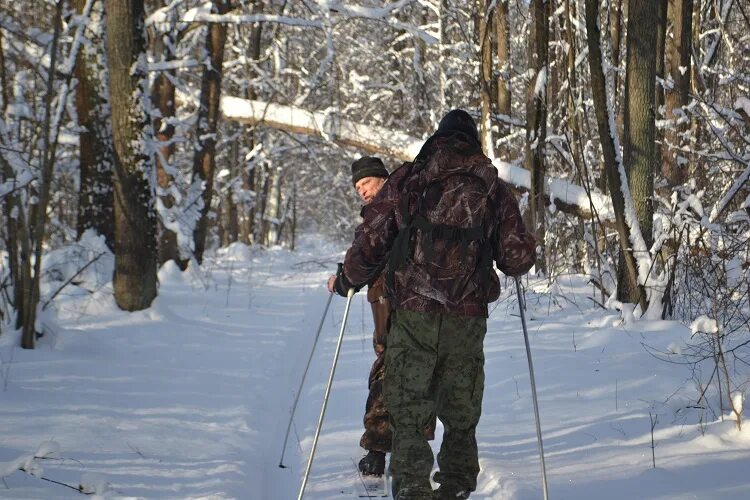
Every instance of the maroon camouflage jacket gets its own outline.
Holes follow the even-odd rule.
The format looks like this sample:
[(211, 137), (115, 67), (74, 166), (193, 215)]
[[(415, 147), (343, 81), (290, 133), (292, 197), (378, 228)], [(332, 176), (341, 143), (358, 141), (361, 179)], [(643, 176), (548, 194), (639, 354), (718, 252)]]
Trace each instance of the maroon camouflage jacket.
[[(521, 275), (530, 269), (535, 259), (535, 239), (524, 226), (517, 202), (505, 183), (497, 177), (497, 170), (479, 148), (467, 144), (462, 134), (429, 140), (419, 157), (426, 155), (426, 169), (450, 169), (471, 168), (485, 172), (483, 176), (492, 180), (488, 199), (493, 224), (486, 231), (497, 267), (507, 275)], [(343, 272), (346, 279), (357, 288), (369, 282), (381, 269), (400, 229), (403, 225), (400, 203), (411, 178), (406, 179), (410, 164), (406, 163), (392, 173), (376, 197), (362, 210), (363, 222), (356, 228), (354, 241), (345, 258)], [(417, 266), (408, 265), (397, 272), (393, 290), (386, 290), (393, 308), (424, 312), (437, 312), (470, 316), (487, 316), (487, 302), (496, 300), (499, 292), (499, 281), (495, 272), (491, 273), (491, 290), (472, 289), (456, 301), (447, 300), (448, 289), (440, 290), (434, 281), (428, 285)]]

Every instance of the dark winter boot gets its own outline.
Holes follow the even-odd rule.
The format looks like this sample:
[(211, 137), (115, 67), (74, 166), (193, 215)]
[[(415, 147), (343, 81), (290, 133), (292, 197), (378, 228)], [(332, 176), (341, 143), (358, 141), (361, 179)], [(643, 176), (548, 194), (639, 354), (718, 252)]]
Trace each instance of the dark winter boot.
[(359, 465), (359, 469), (363, 475), (370, 475), (381, 476), (385, 470), (385, 460), (386, 456), (385, 452), (370, 450), (367, 455), (360, 460)]

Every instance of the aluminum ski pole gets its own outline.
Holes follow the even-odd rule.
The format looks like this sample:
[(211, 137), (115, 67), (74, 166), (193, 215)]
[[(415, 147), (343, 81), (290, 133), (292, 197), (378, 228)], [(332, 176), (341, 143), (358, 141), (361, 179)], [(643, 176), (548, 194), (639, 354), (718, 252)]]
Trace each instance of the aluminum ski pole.
[(286, 468), (283, 461), (292, 424), (298, 402), (313, 356), (317, 343), (334, 293), (330, 293), (326, 303), (324, 311), (320, 321), (306, 366), (295, 397), (284, 440), (279, 466), (281, 468)]
[(329, 377), (319, 418), (310, 454), (303, 479), (298, 496), (298, 500), (302, 500), (312, 465), (320, 433), (326, 410), (341, 347), (346, 324), (352, 299), (355, 292), (353, 288), (349, 288), (347, 295), (347, 302), (335, 351), (331, 371)]
[(532, 358), (525, 317), (525, 299), (522, 293), (519, 277), (515, 277), (516, 288), (519, 305), (519, 310), (521, 318), (527, 356), (530, 376), (533, 404), (535, 416), (538, 445), (541, 466), (542, 478), (543, 496), (544, 500), (548, 500), (548, 493), (546, 471), (543, 445), (538, 403)]

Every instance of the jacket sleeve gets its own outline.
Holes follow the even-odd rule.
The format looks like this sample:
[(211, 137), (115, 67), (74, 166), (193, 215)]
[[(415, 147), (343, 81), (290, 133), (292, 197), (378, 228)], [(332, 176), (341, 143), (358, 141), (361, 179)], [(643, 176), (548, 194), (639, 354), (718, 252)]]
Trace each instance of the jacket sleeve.
[(525, 274), (534, 264), (536, 257), (536, 242), (534, 237), (526, 228), (522, 218), (517, 200), (503, 181), (499, 180), (494, 190), (491, 200), (492, 204), (495, 209), (497, 224), (494, 229), (493, 247), (494, 257), (498, 268), (505, 274), (511, 276), (519, 276)]
[(382, 269), (392, 245), (398, 232), (396, 217), (396, 208), (398, 204), (398, 194), (397, 183), (392, 175), (375, 198), (362, 209), (363, 222), (356, 228), (353, 242), (346, 254), (344, 262), (343, 273), (346, 279), (357, 290), (373, 280)]

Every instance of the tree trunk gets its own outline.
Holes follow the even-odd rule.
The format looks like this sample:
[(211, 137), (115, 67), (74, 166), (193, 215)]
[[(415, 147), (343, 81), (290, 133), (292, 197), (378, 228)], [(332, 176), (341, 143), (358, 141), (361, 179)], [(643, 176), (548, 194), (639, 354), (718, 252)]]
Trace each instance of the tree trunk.
[[(661, 118), (661, 109), (664, 104), (665, 84), (665, 38), (667, 34), (667, 5), (670, 0), (658, 0), (658, 5), (656, 31), (656, 43), (655, 47), (656, 53), (656, 76), (657, 80), (655, 84), (655, 112), (657, 117)], [(656, 132), (655, 158), (661, 158), (664, 135), (664, 131), (660, 128), (656, 128)]]
[(450, 3), (449, 0), (438, 0), (439, 8), (439, 17), (438, 21), (439, 25), (438, 60), (438, 108), (444, 112), (446, 111), (447, 93), (447, 81), (445, 73), (445, 66), (446, 54), (448, 50), (449, 41), (448, 30), (450, 12), (449, 7)]
[[(634, 206), (646, 248), (650, 248), (653, 240), (652, 231), (654, 207), (655, 133), (655, 111), (654, 107), (656, 56), (655, 46), (657, 17), (653, 14), (658, 7), (659, 0), (641, 0), (630, 5), (627, 29), (627, 61), (624, 102), (625, 112), (623, 156)], [(635, 303), (641, 293), (637, 289), (619, 289), (623, 296), (627, 295)]]
[[(255, 227), (256, 210), (258, 198), (256, 191), (256, 167), (243, 167), (243, 187), (246, 192), (255, 194), (252, 200), (244, 199), (244, 204), (246, 212), (241, 228), (241, 235), (242, 241), (249, 245), (255, 241), (254, 235)], [(253, 131), (251, 128), (250, 133), (250, 144), (252, 145), (254, 142), (252, 138)]]
[[(155, 115), (153, 123), (156, 141), (158, 145), (155, 157), (156, 177), (159, 189), (158, 195), (163, 206), (167, 209), (171, 209), (174, 205), (174, 197), (171, 192), (173, 188), (173, 177), (170, 172), (170, 163), (175, 150), (175, 145), (171, 142), (174, 136), (175, 128), (173, 121), (176, 112), (174, 80), (177, 72), (173, 69), (166, 69), (160, 71), (156, 76), (152, 85), (151, 96), (153, 108), (158, 111)], [(158, 219), (158, 241), (159, 265), (171, 260), (184, 268), (186, 262), (180, 258), (177, 236), (175, 232), (167, 227), (175, 222), (171, 220), (163, 221), (164, 217), (170, 216), (163, 212)], [(168, 26), (155, 26), (157, 31), (154, 35), (153, 52), (160, 62), (173, 62), (176, 58), (175, 52), (177, 41), (174, 31), (174, 19), (170, 17)]]
[[(245, 200), (245, 215), (243, 223), (241, 227), (242, 241), (249, 245), (254, 242), (256, 212), (256, 208), (258, 199), (257, 194), (253, 200)], [(251, 61), (259, 61), (262, 47), (262, 29), (263, 23), (257, 23), (250, 28), (250, 41), (247, 52), (247, 58)], [(256, 187), (256, 179), (258, 169), (254, 167), (243, 167), (243, 187), (247, 193), (255, 193)], [(247, 64), (247, 79), (251, 82), (257, 78), (257, 73), (253, 65)], [(251, 152), (255, 146), (255, 126), (248, 133), (249, 140), (248, 147)], [(248, 84), (245, 94), (246, 99), (254, 99), (257, 97), (253, 86)], [(253, 6), (253, 14), (262, 13), (264, 7), (262, 1), (256, 1)]]
[[(37, 202), (30, 207), (29, 226), (28, 232), (18, 235), (24, 240), (29, 241), (28, 247), (24, 245), (21, 257), (22, 268), (23, 304), (22, 334), (21, 345), (23, 349), (33, 349), (35, 345), (37, 310), (40, 294), (41, 264), (46, 223), (55, 157), (55, 150), (52, 135), (52, 98), (54, 91), (54, 79), (57, 69), (57, 52), (61, 28), (63, 0), (57, 0), (54, 22), (54, 32), (50, 52), (49, 70), (47, 72), (47, 84), (44, 103), (44, 121), (42, 125), (42, 146), (36, 191), (32, 184), (31, 195)], [(27, 249), (34, 254), (27, 253)]]
[[(422, 131), (430, 130), (432, 127), (432, 116), (435, 112), (430, 103), (430, 94), (426, 80), (425, 68), (427, 61), (428, 47), (426, 42), (422, 39), (418, 37), (414, 37), (414, 47), (416, 60), (414, 61), (415, 73), (415, 83), (413, 96), (415, 104), (416, 121), (415, 126), (417, 130)], [(421, 9), (421, 24), (425, 25), (429, 22), (429, 9), (425, 7)], [(417, 66), (417, 59), (419, 63)]]
[(150, 179), (153, 167), (146, 148), (150, 126), (143, 99), (146, 88), (146, 45), (144, 29), (144, 9), (143, 0), (105, 0), (110, 99), (112, 110), (112, 127), (115, 156), (114, 168), (115, 216), (115, 254), (114, 289), (115, 300), (121, 309), (132, 311), (144, 309), (150, 306), (157, 293), (156, 217)]
[[(591, 75), (592, 96), (594, 101), (597, 123), (611, 197), (616, 219), (616, 228), (618, 233), (624, 264), (621, 268), (623, 272), (619, 273), (627, 280), (629, 289), (636, 289), (638, 285), (636, 264), (630, 243), (631, 229), (627, 223), (625, 215), (625, 197), (622, 186), (627, 184), (627, 180), (620, 177), (623, 173), (618, 162), (617, 145), (613, 138), (617, 136), (615, 120), (608, 105), (607, 87), (602, 65), (603, 61), (600, 41), (601, 37), (598, 19), (598, 0), (585, 0), (586, 23), (588, 36), (589, 58), (589, 67)], [(640, 301), (643, 310), (645, 311), (645, 294), (641, 294)]]
[[(193, 182), (199, 180), (203, 181), (203, 206), (194, 231), (195, 257), (198, 263), (202, 263), (206, 243), (208, 228), (208, 214), (210, 210), (213, 192), (213, 180), (215, 168), (215, 150), (220, 108), (222, 70), (226, 37), (226, 25), (222, 23), (213, 23), (208, 26), (206, 40), (206, 55), (209, 59), (210, 66), (206, 66), (203, 71), (196, 137), (196, 148), (193, 164)], [(213, 0), (211, 12), (219, 15), (226, 14), (230, 9), (230, 0)]]
[(296, 174), (293, 173), (292, 198), (292, 210), (291, 233), (291, 238), (290, 249), (294, 252), (296, 244), (297, 220), (297, 183)]
[(655, 125), (655, 112), (653, 102), (655, 79), (655, 58), (656, 18), (653, 14), (660, 0), (642, 0), (629, 6), (625, 100), (625, 122), (624, 163), (629, 175), (629, 183), (640, 227), (647, 247), (651, 247), (652, 239), (653, 209), (653, 191), (655, 163), (654, 149)]
[(525, 165), (531, 174), (531, 185), (529, 201), (529, 226), (535, 234), (538, 244), (542, 249), (537, 255), (536, 267), (538, 271), (546, 272), (545, 231), (545, 218), (546, 206), (544, 202), (544, 190), (545, 162), (544, 153), (546, 142), (547, 108), (547, 88), (546, 81), (548, 69), (549, 2), (542, 0), (532, 0), (530, 4), (529, 52), (528, 57), (531, 77), (528, 83), (526, 105), (526, 142)]
[(274, 168), (270, 174), (271, 182), (268, 193), (268, 197), (265, 209), (265, 215), (264, 219), (265, 225), (265, 241), (267, 245), (277, 244), (278, 239), (279, 227), (282, 208), (281, 203), (282, 173), (280, 169)]
[[(77, 236), (79, 239), (86, 230), (93, 229), (99, 234), (104, 236), (109, 249), (114, 249), (114, 196), (112, 187), (114, 147), (112, 143), (111, 117), (106, 67), (106, 56), (105, 52), (106, 36), (104, 28), (104, 10), (101, 2), (95, 2), (92, 8), (90, 20), (87, 27), (89, 43), (83, 45), (77, 56), (75, 68), (75, 76), (78, 81), (75, 98), (78, 121), (81, 131), (79, 135), (80, 161), (80, 186), (78, 204)], [(78, 14), (83, 14), (87, 0), (73, 0), (72, 4)]]
[(266, 236), (268, 232), (268, 210), (270, 191), (272, 181), (273, 173), (271, 169), (268, 165), (264, 165), (258, 175), (262, 175), (259, 180), (262, 179), (262, 191), (259, 196), (260, 200), (260, 205), (258, 215), (259, 221), (258, 219), (257, 229), (258, 233), (255, 240), (264, 245), (268, 243)]
[[(576, 0), (564, 0), (565, 16), (565, 28), (566, 42), (568, 47), (566, 60), (568, 87), (568, 126), (571, 131), (573, 144), (571, 148), (576, 156), (582, 161), (583, 159), (583, 139), (579, 121), (578, 110), (579, 103), (577, 74), (575, 65), (577, 56), (576, 47), (576, 28), (572, 20), (577, 19)], [(579, 179), (582, 175), (581, 172), (578, 172)]]
[[(621, 63), (622, 57), (622, 44), (625, 33), (625, 23), (627, 23), (629, 0), (611, 0), (611, 19), (610, 23), (611, 51), (611, 64), (615, 69), (619, 69), (623, 67)], [(621, 80), (619, 71), (614, 71), (612, 81), (612, 104), (614, 107), (616, 115), (617, 132), (622, 137), (624, 125), (624, 113), (621, 99), (620, 84)]]
[[(690, 178), (695, 179), (697, 191), (703, 189), (707, 186), (707, 175), (703, 157), (698, 154), (693, 154), (690, 163), (690, 170), (689, 174)], [(701, 12), (702, 4), (701, 0), (694, 0), (693, 16), (692, 23), (692, 42), (697, 46), (699, 45), (701, 24)], [(703, 132), (703, 128), (701, 120), (691, 120), (690, 147), (690, 151), (697, 151), (701, 143)], [(698, 80), (698, 60), (690, 65), (691, 91), (694, 95), (700, 95), (701, 89)]]
[(226, 187), (226, 193), (224, 197), (226, 204), (225, 210), (226, 214), (226, 219), (225, 238), (223, 244), (227, 245), (238, 241), (239, 235), (239, 230), (238, 207), (235, 200), (234, 187), (235, 180), (241, 176), (242, 164), (240, 158), (239, 135), (235, 133), (236, 125), (233, 124), (229, 127), (232, 132), (231, 136), (235, 138), (230, 143), (230, 154), (226, 156), (228, 161), (229, 177), (229, 182)]
[(492, 138), (491, 121), (491, 113), (493, 108), (492, 97), (492, 65), (492, 42), (491, 38), (493, 13), (488, 10), (494, 0), (483, 0), (481, 3), (482, 8), (478, 9), (479, 40), (481, 64), (480, 71), (480, 101), (481, 105), (480, 136), (482, 148), (489, 158), (494, 159), (494, 146)]
[[(511, 91), (510, 87), (511, 79), (510, 32), (508, 0), (499, 0), (495, 9), (495, 17), (494, 21), (497, 44), (497, 66), (499, 72), (497, 82), (497, 113), (503, 117), (511, 118)], [(499, 123), (499, 137), (505, 137), (510, 134), (510, 125), (506, 123), (501, 119)], [(509, 160), (510, 152), (509, 147), (506, 143), (503, 147), (505, 154), (504, 160)]]
[[(15, 328), (21, 328), (24, 314), (24, 290), (22, 281), (21, 244), (19, 237), (19, 227), (26, 227), (23, 217), (24, 212), (17, 194), (14, 190), (2, 198), (3, 206), (3, 216), (5, 220), (5, 239), (8, 256), (11, 280), (13, 287), (13, 307), (16, 313), (16, 319)], [(0, 29), (0, 97), (2, 101), (0, 111), (5, 118), (9, 101), (9, 88), (4, 54), (3, 39), (3, 31)], [(14, 171), (5, 159), (4, 155), (0, 153), (0, 171), (4, 182), (16, 177)]]
[(669, 76), (671, 86), (667, 86), (665, 98), (665, 119), (670, 121), (666, 128), (664, 136), (665, 141), (661, 158), (662, 162), (661, 173), (669, 187), (681, 185), (687, 180), (688, 169), (686, 155), (679, 150), (685, 145), (684, 135), (690, 126), (690, 120), (684, 117), (683, 107), (689, 103), (691, 68), (693, 0), (669, 0), (669, 17), (672, 27), (672, 36), (668, 44)]

